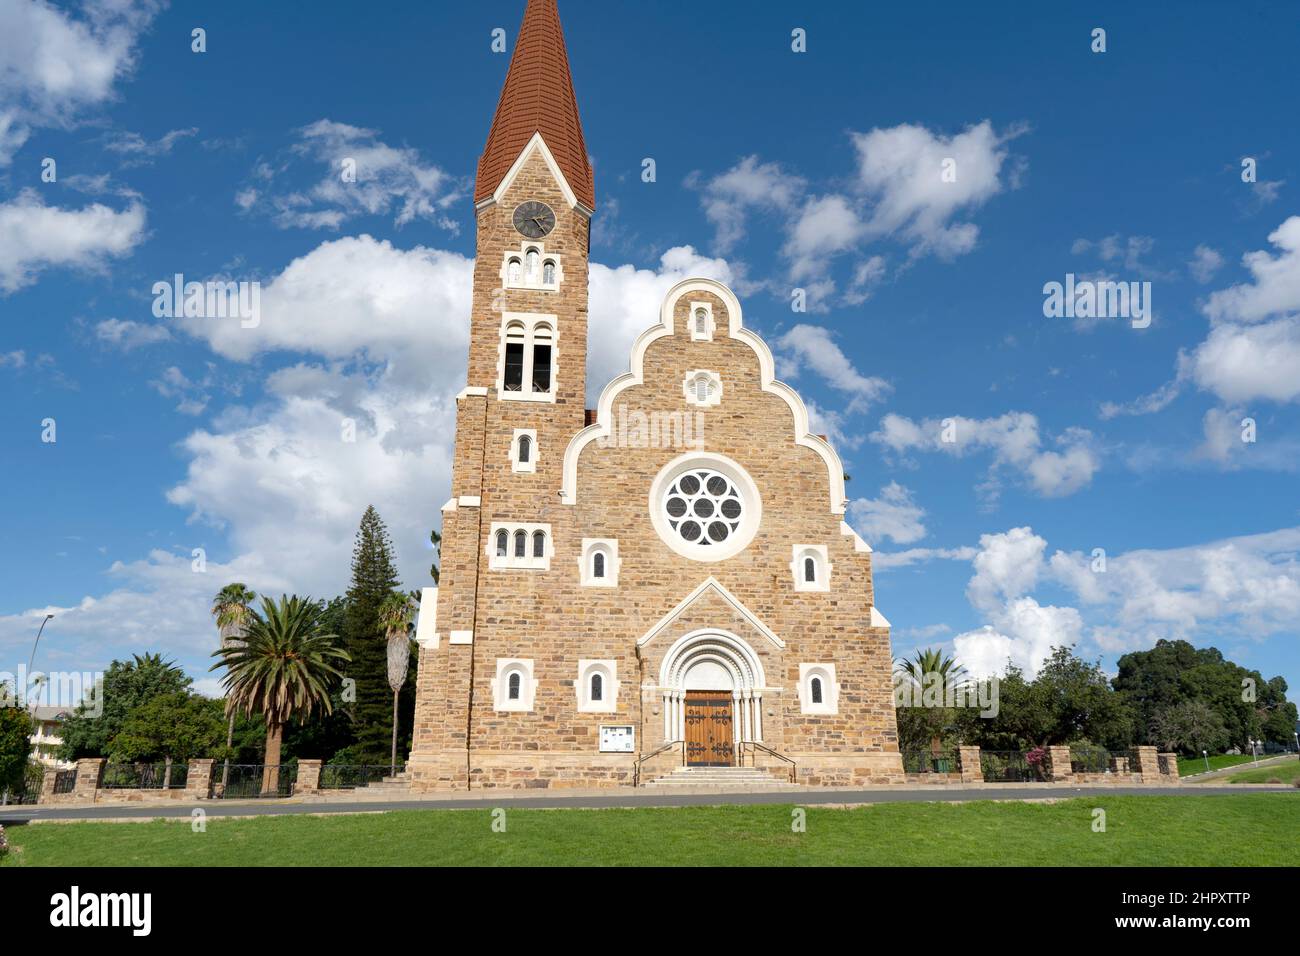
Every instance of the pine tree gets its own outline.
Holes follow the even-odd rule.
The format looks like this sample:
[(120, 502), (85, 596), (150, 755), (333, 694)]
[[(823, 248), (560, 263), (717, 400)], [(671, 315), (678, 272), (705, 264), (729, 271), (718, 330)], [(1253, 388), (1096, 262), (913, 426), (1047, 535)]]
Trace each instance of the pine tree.
[(356, 682), (356, 699), (352, 707), (356, 744), (349, 749), (356, 761), (371, 764), (387, 764), (389, 757), (392, 729), (392, 697), (387, 678), (387, 641), (379, 614), (382, 602), (400, 585), (393, 559), (392, 543), (384, 523), (373, 506), (369, 506), (362, 517), (353, 552), (351, 584), (348, 591), (343, 633), (345, 646), (352, 658), (345, 675)]

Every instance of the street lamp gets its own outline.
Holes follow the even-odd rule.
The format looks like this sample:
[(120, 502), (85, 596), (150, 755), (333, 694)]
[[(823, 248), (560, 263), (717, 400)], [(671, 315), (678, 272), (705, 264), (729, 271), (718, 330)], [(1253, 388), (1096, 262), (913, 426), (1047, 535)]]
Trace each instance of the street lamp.
[(1297, 753), (1300, 754), (1300, 732), (1293, 732), (1293, 737), (1295, 738), (1297, 746)]
[(1206, 768), (1206, 772), (1209, 772), (1210, 766), (1208, 762), (1208, 751), (1204, 748), (1202, 752)]
[(33, 649), (30, 656), (27, 672), (27, 680), (30, 681), (30, 677), (34, 664), (34, 660), (41, 635), (42, 635), (44, 626), (55, 616), (51, 613), (47, 613), (41, 623), (33, 645)]

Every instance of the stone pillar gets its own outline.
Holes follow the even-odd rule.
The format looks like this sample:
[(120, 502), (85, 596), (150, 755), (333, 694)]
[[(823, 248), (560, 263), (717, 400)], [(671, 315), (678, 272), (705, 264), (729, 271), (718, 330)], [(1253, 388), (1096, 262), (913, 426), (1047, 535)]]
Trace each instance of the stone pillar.
[(1180, 778), (1176, 753), (1162, 753), (1157, 756), (1165, 758), (1168, 772), (1161, 775), (1162, 781), (1171, 784), (1179, 784)]
[(293, 790), (294, 795), (319, 793), (320, 789), (320, 784), (322, 761), (318, 759), (299, 759), (297, 777)]
[(1150, 746), (1140, 746), (1135, 748), (1136, 762), (1136, 767), (1130, 767), (1131, 770), (1139, 775), (1141, 783), (1160, 783), (1157, 748)]
[(984, 781), (981, 765), (981, 750), (979, 746), (961, 745), (958, 747), (959, 755), (961, 782), (967, 785), (982, 785)]
[(1071, 759), (1071, 749), (1067, 746), (1048, 746), (1048, 756), (1052, 782), (1070, 782), (1073, 778)]
[(76, 799), (94, 802), (101, 782), (105, 758), (84, 758), (77, 761), (76, 770), (76, 779), (73, 793)]
[(191, 759), (188, 764), (185, 792), (186, 797), (190, 799), (208, 799), (211, 795), (211, 790), (213, 771), (216, 760), (208, 758)]
[(42, 786), (38, 799), (38, 803), (44, 803), (49, 801), (54, 794), (58, 773), (58, 769), (46, 769), (43, 774)]

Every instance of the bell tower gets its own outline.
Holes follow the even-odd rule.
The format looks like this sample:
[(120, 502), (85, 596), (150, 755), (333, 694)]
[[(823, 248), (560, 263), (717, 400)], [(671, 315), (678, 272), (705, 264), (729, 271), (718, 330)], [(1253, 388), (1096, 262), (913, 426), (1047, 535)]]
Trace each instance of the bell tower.
[(414, 776), (429, 784), (464, 786), (472, 699), (487, 690), (476, 686), (475, 631), (487, 629), (480, 609), (492, 599), (483, 573), (491, 561), (536, 568), (552, 559), (562, 508), (559, 497), (564, 449), (571, 437), (585, 426), (589, 225), (595, 206), (592, 170), (585, 145), (556, 0), (528, 0), (487, 140), (478, 164), (474, 196), (477, 233), (466, 387), (458, 397), (451, 497), (443, 507), (442, 570), (434, 628), (423, 628), (411, 765)]

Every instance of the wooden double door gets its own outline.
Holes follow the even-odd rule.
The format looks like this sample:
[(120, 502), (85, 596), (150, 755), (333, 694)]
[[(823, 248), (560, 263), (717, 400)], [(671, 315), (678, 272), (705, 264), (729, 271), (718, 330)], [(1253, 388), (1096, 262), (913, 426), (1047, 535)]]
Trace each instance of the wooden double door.
[(687, 691), (685, 701), (685, 756), (687, 766), (732, 766), (735, 762), (735, 746), (733, 700), (730, 692), (710, 691)]

